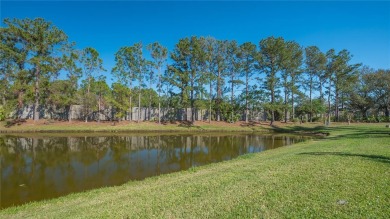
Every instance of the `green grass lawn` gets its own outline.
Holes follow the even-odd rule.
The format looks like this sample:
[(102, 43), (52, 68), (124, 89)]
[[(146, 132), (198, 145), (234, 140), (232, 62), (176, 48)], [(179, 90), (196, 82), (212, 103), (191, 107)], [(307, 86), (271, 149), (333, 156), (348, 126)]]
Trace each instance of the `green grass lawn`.
[(175, 132), (179, 131), (184, 132), (207, 132), (211, 131), (236, 132), (236, 131), (251, 132), (255, 131), (260, 132), (269, 132), (269, 128), (265, 126), (238, 123), (234, 124), (223, 122), (216, 122), (214, 121), (210, 124), (206, 122), (197, 122), (194, 124), (190, 124), (187, 122), (178, 122), (159, 124), (147, 121), (138, 123), (134, 122), (129, 123), (127, 122), (116, 123), (115, 125), (111, 122), (104, 122), (100, 123), (94, 122), (88, 122), (88, 123), (77, 121), (71, 123), (65, 122), (52, 122), (44, 120), (35, 123), (31, 120), (11, 125), (7, 125), (7, 122), (0, 122), (0, 133), (36, 132), (156, 132), (154, 131), (163, 132)]
[(348, 126), (322, 127), (306, 126), (302, 127), (292, 126), (279, 129), (277, 131), (314, 132), (327, 132), (331, 134), (324, 139), (316, 139), (256, 154), (248, 154), (233, 160), (190, 169), (191, 170), (154, 177), (141, 181), (130, 182), (121, 186), (103, 188), (70, 195), (56, 199), (32, 203), (0, 211), (0, 218), (42, 218), (161, 218), (357, 218), (389, 218), (390, 214), (390, 129), (380, 125), (361, 124)]

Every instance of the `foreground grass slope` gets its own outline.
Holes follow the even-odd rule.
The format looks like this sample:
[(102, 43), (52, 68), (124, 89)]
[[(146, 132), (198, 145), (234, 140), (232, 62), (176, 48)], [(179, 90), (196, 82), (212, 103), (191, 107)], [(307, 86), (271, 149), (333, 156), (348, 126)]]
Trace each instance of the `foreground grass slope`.
[(143, 181), (131, 182), (121, 186), (105, 188), (74, 194), (56, 199), (6, 209), (0, 212), (0, 218), (42, 218), (150, 218), (154, 217), (163, 218), (280, 218), (288, 217), (299, 218), (313, 217), (318, 218), (388, 218), (390, 210), (390, 130), (383, 126), (362, 125), (358, 126), (341, 126), (328, 128), (284, 127), (287, 131), (323, 131), (331, 133), (326, 139), (314, 140), (257, 154), (244, 155), (234, 160), (191, 169), (186, 171), (150, 178)]

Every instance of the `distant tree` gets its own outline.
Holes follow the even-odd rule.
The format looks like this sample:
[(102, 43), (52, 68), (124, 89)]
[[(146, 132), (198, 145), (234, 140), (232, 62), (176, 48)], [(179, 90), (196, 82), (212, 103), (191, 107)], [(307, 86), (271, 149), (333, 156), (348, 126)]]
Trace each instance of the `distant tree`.
[[(73, 88), (73, 83), (71, 80), (54, 80), (48, 84), (47, 89), (46, 107), (50, 108), (50, 112), (52, 112), (54, 106), (54, 109), (59, 109), (63, 108), (65, 109), (69, 109), (69, 106), (74, 103), (75, 95)], [(70, 122), (71, 115), (69, 110), (67, 110), (68, 114), (68, 118)]]
[(137, 122), (141, 122), (141, 88), (145, 86), (144, 82), (144, 78), (146, 74), (147, 70), (147, 63), (143, 56), (143, 48), (142, 43), (138, 42), (140, 43), (135, 43), (132, 47), (132, 58), (130, 64), (133, 69), (134, 74), (135, 72), (135, 77), (138, 81), (138, 115)]
[(297, 107), (297, 114), (300, 118), (302, 122), (302, 117), (306, 115), (315, 114), (320, 114), (325, 112), (325, 107), (321, 100), (322, 99), (314, 99), (311, 101), (305, 98), (304, 100), (300, 102), (300, 103)]
[(332, 83), (334, 87), (334, 92), (335, 104), (334, 102), (335, 110), (335, 120), (339, 122), (339, 113), (340, 101), (342, 104), (342, 108), (344, 108), (343, 105), (344, 101), (343, 96), (356, 82), (357, 78), (357, 70), (361, 64), (349, 64), (352, 57), (350, 53), (346, 50), (342, 50), (336, 55), (333, 50), (330, 50), (327, 55), (330, 60), (328, 63), (327, 73), (330, 81), (329, 87)]
[(62, 58), (61, 63), (62, 61), (62, 67), (66, 73), (69, 80), (66, 83), (69, 87), (65, 95), (67, 98), (64, 99), (64, 105), (67, 109), (68, 115), (68, 121), (71, 122), (72, 114), (72, 112), (71, 105), (77, 103), (76, 98), (76, 96), (78, 88), (78, 82), (82, 75), (82, 69), (79, 65), (80, 59), (80, 51), (75, 50), (72, 45), (71, 45), (64, 47), (64, 49)]
[(82, 51), (81, 62), (85, 79), (83, 81), (85, 89), (84, 91), (83, 98), (84, 114), (85, 122), (88, 122), (88, 118), (92, 112), (93, 105), (97, 101), (93, 101), (91, 100), (95, 99), (93, 94), (91, 92), (91, 88), (92, 82), (96, 80), (95, 75), (99, 73), (101, 71), (105, 71), (105, 70), (102, 65), (103, 63), (102, 59), (99, 56), (99, 54), (97, 50), (93, 48), (89, 47), (87, 47)]
[(390, 122), (390, 70), (386, 70), (380, 69), (376, 71), (374, 72), (376, 73), (367, 75), (368, 76), (367, 81), (369, 85), (372, 89), (372, 94), (375, 99), (376, 106), (378, 110), (383, 110), (383, 111), (385, 115)]
[(100, 122), (100, 118), (102, 114), (106, 116), (107, 117), (112, 118), (111, 115), (107, 115), (103, 109), (105, 109), (109, 106), (112, 101), (111, 91), (109, 87), (106, 82), (106, 77), (102, 75), (100, 75), (94, 83), (94, 93), (97, 97), (98, 101), (98, 122)]
[(215, 53), (215, 49), (216, 41), (213, 37), (208, 37), (204, 39), (205, 62), (205, 70), (203, 75), (205, 79), (205, 83), (209, 83), (209, 94), (208, 92), (209, 97), (209, 101), (208, 105), (209, 109), (208, 118), (208, 122), (211, 123), (212, 114), (212, 110), (213, 90), (213, 82), (215, 81), (216, 77), (214, 73), (215, 68), (216, 70)]
[(332, 86), (334, 79), (334, 75), (337, 68), (337, 65), (335, 59), (336, 56), (335, 51), (334, 49), (331, 49), (327, 51), (326, 55), (327, 61), (326, 65), (325, 76), (327, 80), (328, 87), (327, 88), (327, 92), (326, 92), (328, 97), (327, 98), (327, 122), (325, 122), (329, 125), (331, 121), (331, 104), (332, 90)]
[(245, 102), (245, 120), (247, 124), (249, 121), (249, 82), (254, 72), (254, 70), (256, 59), (257, 53), (256, 49), (256, 45), (249, 42), (247, 42), (241, 45), (240, 46), (240, 59), (242, 67), (243, 74), (241, 75), (245, 77), (245, 97), (246, 95)]
[(300, 75), (301, 71), (301, 67), (303, 60), (303, 53), (302, 49), (299, 44), (293, 41), (285, 42), (285, 46), (283, 55), (282, 66), (282, 76), (284, 91), (284, 118), (287, 123), (288, 103), (288, 96), (291, 92), (291, 105), (292, 111), (291, 115), (294, 115), (294, 96), (296, 84), (296, 78)]
[(230, 102), (231, 107), (230, 110), (230, 119), (231, 123), (236, 121), (235, 116), (235, 111), (236, 105), (234, 99), (235, 95), (234, 90), (234, 88), (240, 84), (244, 84), (243, 83), (238, 77), (241, 72), (242, 67), (242, 63), (240, 62), (239, 57), (241, 56), (241, 52), (239, 46), (238, 46), (236, 41), (227, 42), (227, 44), (226, 63), (227, 69), (226, 69), (228, 76), (229, 74), (230, 80), (229, 79), (231, 95)]
[(210, 42), (209, 43), (213, 47), (212, 50), (208, 48), (208, 52), (212, 51), (212, 53), (207, 55), (211, 55), (210, 61), (211, 60), (213, 61), (210, 65), (212, 72), (214, 80), (215, 78), (216, 90), (215, 104), (216, 112), (216, 119), (217, 121), (221, 121), (221, 105), (223, 101), (223, 89), (225, 82), (225, 78), (228, 74), (227, 69), (228, 68), (227, 63), (225, 58), (227, 57), (227, 50), (229, 42), (228, 41), (216, 40), (211, 38)]
[(168, 65), (162, 76), (162, 87), (165, 87), (165, 89), (163, 89), (165, 93), (163, 99), (166, 101), (162, 101), (164, 107), (165, 106), (169, 111), (171, 106), (172, 107), (176, 104), (173, 104), (172, 97), (174, 92), (173, 91), (173, 87), (174, 87), (172, 78), (174, 77), (174, 72), (168, 68), (170, 67)]
[[(246, 108), (246, 104), (248, 99), (248, 107), (250, 110), (252, 114), (252, 118), (256, 117), (254, 113), (256, 113), (258, 117), (259, 113), (264, 113), (264, 104), (268, 102), (269, 101), (269, 97), (259, 85), (255, 84), (248, 87), (248, 96), (246, 92), (242, 92), (238, 98), (240, 105)], [(261, 118), (263, 118), (263, 114), (261, 114)]]
[(186, 108), (191, 105), (191, 101), (189, 95), (191, 89), (190, 80), (190, 74), (191, 68), (190, 64), (191, 60), (190, 51), (190, 38), (180, 39), (173, 50), (170, 55), (173, 62), (172, 64), (168, 66), (168, 70), (173, 77), (169, 78), (165, 78), (169, 81), (169, 83), (176, 87), (180, 90), (181, 101), (180, 106)]
[[(8, 113), (16, 109), (16, 118), (19, 118), (23, 106), (26, 99), (26, 94), (29, 90), (32, 79), (32, 75), (26, 67), (28, 56), (28, 44), (19, 37), (19, 33), (20, 31), (18, 26), (11, 25), (0, 29), (1, 42), (0, 47), (0, 64), (1, 66), (0, 77), (4, 85), (0, 89), (2, 94), (2, 101), (4, 106), (4, 110)], [(10, 23), (11, 21), (6, 19), (3, 23)], [(9, 101), (6, 103), (7, 97)]]
[[(137, 75), (136, 73), (138, 69), (138, 67), (134, 65), (136, 61), (134, 57), (134, 53), (136, 52), (136, 47), (132, 46), (128, 46), (126, 47), (121, 47), (117, 53), (116, 51), (115, 58), (116, 63), (115, 66), (112, 70), (112, 73), (118, 78), (118, 82), (124, 85), (128, 85), (129, 87), (129, 92), (132, 93), (133, 86), (133, 82), (137, 80)], [(132, 106), (133, 108), (132, 101), (132, 95), (129, 94), (129, 102), (128, 107), (129, 120), (132, 121)], [(124, 102), (121, 103), (124, 104)]]
[(365, 66), (358, 71), (358, 83), (356, 83), (354, 87), (350, 90), (349, 95), (349, 99), (348, 104), (350, 109), (361, 114), (363, 120), (367, 120), (367, 113), (370, 109), (374, 107), (376, 100), (373, 95), (373, 92), (376, 86), (376, 80), (371, 79), (374, 78), (375, 70)]
[(4, 20), (5, 23), (14, 35), (17, 40), (18, 44), (22, 44), (27, 57), (26, 61), (32, 68), (27, 72), (31, 75), (34, 82), (34, 120), (37, 121), (39, 120), (40, 90), (40, 80), (46, 77), (49, 77), (54, 74), (57, 74), (61, 67), (60, 62), (60, 57), (56, 56), (60, 52), (60, 48), (67, 43), (67, 37), (65, 33), (55, 26), (41, 18), (37, 18), (33, 20), (29, 19), (16, 19), (10, 20), (8, 19)]
[(275, 120), (275, 111), (279, 110), (279, 105), (276, 101), (276, 89), (278, 88), (280, 79), (277, 77), (277, 73), (282, 70), (282, 65), (284, 54), (284, 47), (285, 43), (283, 38), (279, 37), (280, 38), (268, 37), (268, 38), (261, 40), (259, 44), (260, 48), (259, 61), (258, 69), (266, 74), (265, 86), (270, 93), (270, 103), (268, 104), (268, 108), (271, 112), (271, 126)]
[(130, 94), (130, 90), (127, 86), (117, 82), (112, 84), (111, 93), (112, 91), (111, 97), (112, 97), (111, 101), (111, 105), (113, 106), (115, 114), (113, 116), (120, 119), (124, 118), (125, 120), (127, 110), (129, 109), (129, 105), (130, 103), (128, 101), (131, 95)]
[[(160, 98), (162, 90), (162, 68), (165, 64), (167, 59), (168, 52), (167, 48), (166, 48), (159, 43), (158, 42), (154, 42), (154, 43), (148, 45), (147, 48), (150, 52), (153, 59), (153, 66), (155, 70), (156, 68), (158, 75), (158, 80), (157, 84), (158, 98), (159, 99), (158, 104), (158, 122), (160, 125), (161, 121), (161, 114), (160, 116), (161, 107)], [(150, 98), (151, 100), (151, 95)]]
[[(306, 71), (308, 78), (307, 88), (308, 86), (309, 88), (309, 97), (310, 107), (312, 104), (312, 95), (313, 91), (317, 84), (319, 84), (320, 92), (320, 97), (322, 100), (322, 89), (321, 78), (325, 70), (326, 64), (326, 56), (315, 46), (312, 46), (305, 48), (305, 57)], [(311, 123), (312, 121), (312, 114), (309, 114), (309, 119)]]
[(0, 88), (0, 94), (2, 102), (2, 105), (5, 106), (6, 104), (6, 100), (7, 94), (10, 88), (9, 85), (11, 81), (11, 77), (13, 70), (14, 72), (15, 66), (14, 57), (15, 53), (13, 49), (15, 49), (15, 44), (16, 44), (15, 40), (10, 37), (8, 32), (9, 32), (8, 28), (1, 28), (0, 31), (0, 42), (1, 40), (0, 49), (0, 81), (2, 86)]

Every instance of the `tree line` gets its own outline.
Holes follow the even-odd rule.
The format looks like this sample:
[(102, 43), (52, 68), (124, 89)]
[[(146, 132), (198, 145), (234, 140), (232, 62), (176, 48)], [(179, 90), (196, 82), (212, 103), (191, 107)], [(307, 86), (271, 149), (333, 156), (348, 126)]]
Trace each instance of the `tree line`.
[[(70, 41), (63, 31), (51, 23), (41, 18), (31, 19), (4, 19), (5, 27), (1, 27), (0, 68), (0, 92), (3, 116), (15, 111), (14, 117), (18, 117), (25, 104), (34, 104), (34, 120), (40, 120), (39, 108), (70, 110), (71, 105), (82, 105), (86, 123), (92, 113), (100, 112), (107, 107), (114, 109), (113, 119), (132, 119), (132, 107), (147, 107), (149, 111), (148, 119), (153, 120), (149, 110), (153, 107), (158, 108), (159, 115), (161, 107), (174, 109), (191, 108), (191, 122), (195, 121), (194, 109), (204, 109), (208, 111), (208, 120), (235, 122), (243, 117), (246, 122), (251, 121), (250, 111), (265, 111), (271, 124), (275, 121), (294, 121), (305, 116), (310, 121), (321, 120), (325, 122), (347, 120), (376, 121), (389, 120), (390, 100), (390, 70), (383, 69), (375, 70), (358, 63), (351, 63), (352, 54), (347, 50), (336, 51), (332, 49), (323, 53), (317, 46), (303, 47), (296, 42), (286, 40), (281, 37), (270, 37), (260, 40), (257, 45), (250, 42), (240, 44), (234, 40), (219, 40), (212, 37), (187, 37), (179, 40), (171, 52), (157, 41), (145, 46), (141, 42), (121, 47), (115, 54), (115, 66), (111, 69), (104, 69), (103, 62), (97, 50), (91, 47), (77, 50), (75, 43)], [(112, 85), (107, 84), (104, 72), (108, 72), (117, 79)], [(160, 124), (160, 116), (156, 117)], [(140, 120), (139, 113), (136, 120)]]

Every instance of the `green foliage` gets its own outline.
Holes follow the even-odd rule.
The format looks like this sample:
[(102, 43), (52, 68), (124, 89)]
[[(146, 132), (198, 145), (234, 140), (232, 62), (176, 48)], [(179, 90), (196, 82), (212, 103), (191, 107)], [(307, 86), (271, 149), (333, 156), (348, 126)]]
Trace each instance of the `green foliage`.
[[(303, 83), (304, 87), (308, 88), (310, 92), (309, 96), (310, 95), (312, 95), (314, 88), (320, 86), (320, 83), (324, 80), (325, 76), (326, 62), (326, 58), (325, 54), (321, 52), (317, 46), (310, 46), (306, 48), (305, 49), (305, 55), (306, 59), (305, 60), (307, 76), (308, 76), (308, 83)], [(313, 97), (309, 97), (310, 99)], [(318, 80), (315, 79), (317, 78)]]
[(299, 122), (299, 119), (297, 118), (292, 119), (290, 120), (295, 123)]
[(116, 113), (115, 116), (117, 118), (123, 118), (125, 117), (130, 106), (129, 107), (130, 101), (129, 103), (130, 93), (130, 89), (124, 85), (120, 83), (114, 83), (112, 84), (111, 93), (112, 91), (111, 97), (112, 95), (111, 103)]
[(301, 116), (309, 114), (320, 114), (325, 113), (326, 109), (326, 108), (321, 99), (313, 99), (311, 103), (310, 104), (310, 100), (306, 99), (305, 99), (296, 107), (296, 111), (295, 111), (298, 116)]
[(150, 106), (149, 105), (149, 96), (151, 96), (151, 107), (157, 107), (158, 105), (158, 95), (156, 91), (152, 89), (148, 89), (144, 88), (141, 89), (137, 88), (133, 90), (132, 95), (133, 99), (134, 99), (138, 98), (139, 92), (141, 95), (141, 106), (146, 107)]
[[(390, 74), (388, 69), (373, 70), (367, 67), (359, 68), (361, 64), (351, 64), (352, 56), (348, 50), (337, 51), (330, 49), (325, 55), (316, 45), (303, 48), (296, 42), (286, 40), (280, 37), (270, 37), (260, 40), (258, 47), (250, 42), (246, 42), (240, 45), (234, 40), (218, 40), (212, 37), (188, 37), (180, 39), (171, 53), (157, 41), (147, 46), (151, 59), (145, 60), (142, 43), (121, 47), (115, 54), (115, 65), (111, 72), (120, 84), (129, 89), (109, 87), (102, 82), (96, 84), (104, 68), (98, 51), (90, 46), (80, 51), (75, 48), (75, 43), (69, 43), (67, 35), (53, 24), (41, 18), (31, 19), (4, 19), (5, 27), (0, 29), (0, 101), (7, 111), (17, 110), (28, 104), (43, 105), (47, 107), (66, 108), (73, 104), (92, 104), (96, 100), (105, 107), (110, 105), (116, 109), (119, 117), (123, 117), (131, 106), (139, 104), (135, 99), (141, 98), (141, 106), (158, 106), (159, 101), (165, 107), (208, 109), (211, 104), (218, 120), (221, 116), (227, 119), (227, 105), (222, 101), (229, 101), (233, 106), (232, 112), (264, 109), (271, 114), (271, 121), (281, 119), (298, 102), (298, 115), (323, 112), (320, 106), (311, 104), (309, 109), (302, 99), (310, 99), (323, 98), (326, 88), (330, 104), (334, 107), (328, 110), (336, 114), (336, 119), (350, 120), (350, 116), (338, 112), (341, 105), (354, 112), (353, 119), (366, 120), (365, 116), (371, 113), (383, 113), (388, 117), (390, 106)], [(284, 103), (280, 103), (280, 95), (284, 96)], [(67, 75), (58, 80), (59, 73)], [(97, 94), (95, 84), (101, 88)], [(387, 121), (377, 117), (376, 121)], [(92, 98), (92, 100), (83, 100), (83, 98)], [(227, 86), (231, 93), (226, 93)], [(94, 109), (92, 105), (86, 108)]]
[(242, 115), (242, 111), (240, 110), (238, 105), (233, 105), (232, 107), (231, 103), (230, 103), (226, 101), (222, 101), (220, 104), (220, 111), (222, 120), (227, 122), (232, 123), (236, 122), (240, 120)]
[(378, 122), (390, 122), (390, 117), (386, 116), (378, 116), (377, 119)]
[(76, 102), (75, 99), (74, 92), (75, 92), (72, 88), (72, 84), (70, 80), (57, 80), (55, 81), (54, 81), (48, 85), (48, 96), (46, 100), (46, 104), (51, 104), (59, 107), (63, 107), (68, 106)]
[[(31, 19), (27, 18), (25, 19), (5, 19), (4, 22), (7, 25), (6, 30), (8, 41), (6, 42), (13, 42), (13, 44), (4, 44), (9, 52), (5, 59), (17, 67), (14, 75), (16, 80), (23, 86), (25, 81), (18, 77), (27, 75), (34, 85), (34, 119), (38, 121), (39, 117), (38, 109), (41, 101), (41, 86), (40, 81), (48, 80), (51, 76), (56, 76), (62, 67), (60, 56), (57, 55), (61, 53), (61, 48), (67, 44), (67, 35), (61, 30), (51, 23), (46, 21), (42, 18)], [(23, 105), (21, 96), (19, 96), (19, 108)], [(19, 94), (21, 94), (25, 91), (19, 89)]]
[(3, 106), (0, 106), (0, 121), (4, 121), (6, 118), (5, 110)]

